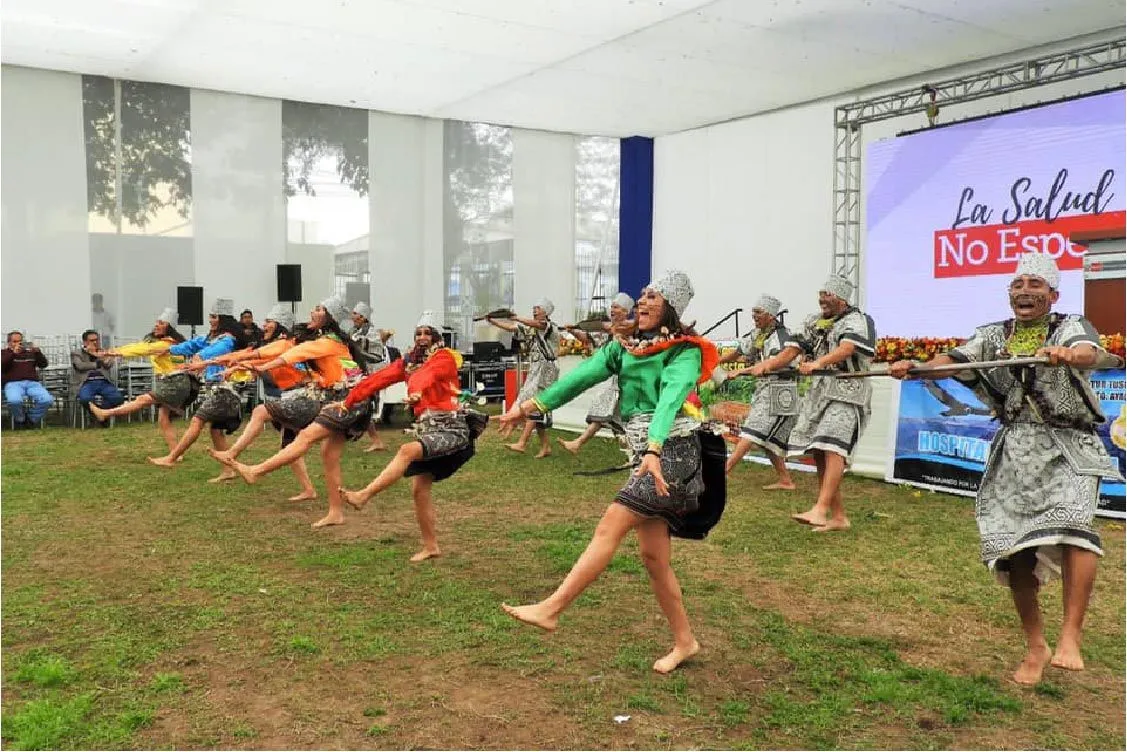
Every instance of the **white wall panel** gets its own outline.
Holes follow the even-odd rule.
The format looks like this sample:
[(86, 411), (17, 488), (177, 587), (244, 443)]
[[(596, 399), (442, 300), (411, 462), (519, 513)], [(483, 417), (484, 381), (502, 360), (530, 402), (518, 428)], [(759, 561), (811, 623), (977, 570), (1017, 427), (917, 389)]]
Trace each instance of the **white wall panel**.
[[(428, 251), (427, 217), (434, 208), (426, 199), (428, 190), (438, 191), (437, 216), (432, 219), (437, 225), (437, 263), (441, 274), (442, 258), (441, 217), (441, 130), (439, 126), (437, 146), (430, 141), (428, 119), (372, 112), (369, 118), (369, 131), (371, 226), (370, 258), (372, 321), (378, 327), (395, 329), (395, 344), (402, 349), (409, 346), (414, 325), (428, 297), (430, 307), (441, 312), (441, 281), (436, 295), (425, 295), (425, 257)], [(437, 179), (427, 174), (427, 167), (436, 159), (439, 172)], [(437, 149), (436, 157), (428, 159), (427, 149)]]
[(2, 197), (2, 325), (5, 330), (22, 329), (43, 333), (78, 333), (91, 324), (91, 294), (81, 76), (5, 65), (0, 73), (3, 166), (0, 193)]
[(555, 305), (554, 320), (560, 323), (571, 323), (574, 319), (575, 278), (574, 203), (575, 161), (575, 139), (571, 135), (513, 129), (513, 180), (514, 267), (514, 306), (520, 315), (530, 315), (533, 304), (542, 297), (548, 297)]
[[(780, 298), (788, 309), (792, 326), (816, 309), (817, 288), (830, 268), (832, 153), (831, 121), (826, 106), (813, 105), (657, 139), (655, 145), (654, 245), (652, 267), (656, 274), (669, 267), (683, 268), (692, 277), (697, 294), (686, 315), (705, 328), (736, 307), (744, 308), (740, 323), (741, 334), (750, 326), (750, 307), (759, 294), (768, 293)], [(714, 332), (721, 337), (735, 334), (732, 322)]]
[(204, 287), (205, 309), (215, 297), (234, 298), (236, 313), (250, 307), (259, 323), (276, 300), (276, 264), (286, 263), (286, 220), (282, 180), (281, 101), (194, 89), (191, 93), (193, 228), (195, 255), (195, 283)]

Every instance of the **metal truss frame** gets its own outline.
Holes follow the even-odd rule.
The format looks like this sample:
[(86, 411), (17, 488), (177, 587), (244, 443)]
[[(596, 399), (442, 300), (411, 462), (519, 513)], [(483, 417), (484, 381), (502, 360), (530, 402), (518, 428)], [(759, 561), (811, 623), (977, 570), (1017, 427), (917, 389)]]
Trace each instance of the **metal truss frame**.
[(834, 160), (832, 270), (850, 280), (860, 291), (862, 129), (865, 124), (927, 111), (933, 100), (937, 106), (955, 105), (1021, 90), (1123, 68), (1125, 61), (1125, 40), (1120, 38), (1001, 66), (931, 84), (923, 85), (838, 106), (834, 113), (835, 145)]

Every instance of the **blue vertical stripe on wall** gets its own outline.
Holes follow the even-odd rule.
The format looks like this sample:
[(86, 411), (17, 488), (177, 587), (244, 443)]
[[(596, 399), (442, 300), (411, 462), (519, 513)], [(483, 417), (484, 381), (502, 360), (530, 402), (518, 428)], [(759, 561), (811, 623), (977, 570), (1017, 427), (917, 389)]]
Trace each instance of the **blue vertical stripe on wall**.
[(621, 176), (619, 255), (619, 289), (636, 298), (645, 285), (649, 283), (651, 275), (653, 212), (653, 167), (654, 139), (642, 137), (631, 137), (620, 140)]

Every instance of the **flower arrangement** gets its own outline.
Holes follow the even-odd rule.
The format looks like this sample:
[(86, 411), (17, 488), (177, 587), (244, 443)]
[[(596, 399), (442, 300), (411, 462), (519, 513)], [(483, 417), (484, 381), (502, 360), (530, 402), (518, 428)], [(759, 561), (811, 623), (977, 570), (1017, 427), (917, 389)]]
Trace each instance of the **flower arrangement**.
[[(878, 339), (874, 362), (889, 363), (905, 359), (925, 362), (963, 343), (967, 340), (959, 338), (909, 338), (890, 337)], [(1100, 345), (1110, 353), (1123, 357), (1125, 353), (1125, 339), (1123, 334), (1100, 335)]]
[(890, 337), (879, 339), (876, 346), (874, 362), (889, 363), (905, 359), (909, 360), (926, 361), (946, 352), (950, 349), (964, 343), (966, 339), (952, 338), (911, 338)]
[(1109, 352), (1122, 358), (1127, 354), (1125, 351), (1125, 339), (1123, 333), (1109, 335), (1100, 335), (1100, 340), (1101, 346)]

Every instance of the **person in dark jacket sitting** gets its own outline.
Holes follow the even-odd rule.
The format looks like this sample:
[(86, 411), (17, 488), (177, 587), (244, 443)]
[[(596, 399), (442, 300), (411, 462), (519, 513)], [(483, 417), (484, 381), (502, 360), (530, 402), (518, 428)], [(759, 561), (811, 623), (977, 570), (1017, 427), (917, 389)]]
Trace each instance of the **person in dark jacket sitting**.
[[(37, 369), (47, 367), (48, 361), (42, 352), (33, 345), (25, 345), (22, 332), (12, 330), (7, 337), (7, 347), (0, 352), (0, 371), (5, 399), (12, 415), (14, 428), (30, 428), (40, 423), (54, 400), (42, 384)], [(33, 404), (29, 411), (25, 408), (24, 399), (30, 399)]]

